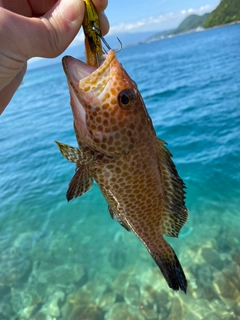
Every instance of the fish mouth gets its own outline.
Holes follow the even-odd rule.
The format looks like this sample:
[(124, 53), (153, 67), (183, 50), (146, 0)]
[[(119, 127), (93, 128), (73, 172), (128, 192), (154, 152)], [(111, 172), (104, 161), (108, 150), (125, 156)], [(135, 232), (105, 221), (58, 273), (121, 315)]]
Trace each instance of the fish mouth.
[(79, 81), (80, 81), (85, 78), (92, 74), (97, 68), (95, 67), (90, 66), (83, 62), (70, 56), (64, 56), (62, 60), (63, 68), (67, 78), (68, 82), (73, 88), (76, 87), (75, 89), (77, 89), (79, 85)]
[(70, 56), (65, 56), (62, 60), (63, 68), (67, 78), (69, 84), (73, 89), (77, 95), (81, 95), (85, 91), (90, 90), (85, 87), (91, 83), (94, 88), (100, 81), (100, 77), (109, 71), (109, 67), (112, 61), (116, 57), (116, 53), (111, 49), (108, 53), (103, 55), (101, 59), (101, 63), (99, 67), (90, 66), (83, 62)]
[(117, 56), (113, 50), (110, 50), (107, 54), (103, 55), (101, 60), (101, 64), (98, 68), (90, 66), (83, 62), (70, 56), (64, 56), (62, 60), (63, 68), (67, 78), (70, 94), (72, 110), (74, 118), (75, 123), (86, 127), (86, 114), (85, 110), (87, 106), (94, 104), (94, 99), (98, 99), (100, 95), (103, 91), (103, 86), (107, 85), (101, 81), (107, 73), (108, 75), (109, 73), (111, 61)]

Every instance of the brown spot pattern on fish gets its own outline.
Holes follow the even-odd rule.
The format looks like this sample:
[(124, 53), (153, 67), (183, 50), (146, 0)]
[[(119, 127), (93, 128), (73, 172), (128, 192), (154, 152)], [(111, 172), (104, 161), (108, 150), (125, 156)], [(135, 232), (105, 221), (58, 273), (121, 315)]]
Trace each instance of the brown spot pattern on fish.
[[(71, 198), (81, 194), (89, 189), (92, 179), (95, 179), (108, 203), (111, 216), (116, 218), (123, 227), (134, 232), (144, 244), (161, 270), (170, 287), (176, 290), (180, 289), (186, 292), (187, 282), (183, 271), (175, 253), (162, 236), (165, 235), (177, 237), (180, 230), (187, 218), (187, 211), (184, 201), (184, 184), (178, 174), (169, 152), (165, 147), (163, 141), (157, 139), (152, 123), (136, 85), (130, 78), (117, 60), (114, 52), (110, 51), (102, 65), (92, 73), (87, 76), (81, 77), (82, 68), (86, 68), (81, 62), (77, 62), (71, 58), (62, 62), (69, 82), (74, 123), (77, 139), (80, 149), (81, 157), (76, 152), (77, 171), (69, 186)], [(72, 161), (71, 157), (64, 151), (66, 158)], [(80, 174), (78, 170), (84, 170), (84, 175)], [(71, 155), (75, 153), (71, 150)]]

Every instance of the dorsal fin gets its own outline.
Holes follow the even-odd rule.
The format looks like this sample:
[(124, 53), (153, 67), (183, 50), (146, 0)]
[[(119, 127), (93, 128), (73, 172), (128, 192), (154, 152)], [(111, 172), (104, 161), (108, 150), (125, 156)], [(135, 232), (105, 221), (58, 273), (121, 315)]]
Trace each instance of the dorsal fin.
[(74, 198), (80, 197), (82, 194), (86, 192), (92, 187), (93, 183), (93, 179), (90, 175), (88, 169), (85, 165), (81, 165), (83, 166), (78, 167), (75, 174), (71, 180), (69, 184), (69, 187), (66, 196), (68, 201), (69, 201)]
[(162, 231), (165, 235), (174, 237), (178, 237), (179, 232), (182, 227), (187, 219), (188, 213), (187, 209), (185, 205), (185, 190), (184, 192), (185, 185), (183, 181), (179, 176), (174, 163), (171, 158), (172, 156), (169, 150), (164, 146), (165, 142), (159, 139), (158, 138), (157, 143), (159, 166), (159, 170), (163, 181), (164, 187), (164, 196), (165, 202), (163, 208), (163, 220)]

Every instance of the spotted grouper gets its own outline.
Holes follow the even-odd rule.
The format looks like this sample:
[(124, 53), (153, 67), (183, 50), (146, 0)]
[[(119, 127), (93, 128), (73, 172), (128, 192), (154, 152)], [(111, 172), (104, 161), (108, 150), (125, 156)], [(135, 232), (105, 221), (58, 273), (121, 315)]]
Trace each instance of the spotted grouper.
[(76, 172), (69, 184), (67, 195), (68, 201), (81, 195), (90, 189), (95, 179), (108, 204), (111, 217), (116, 219), (125, 229), (133, 231), (145, 246), (160, 269), (170, 288), (176, 291), (180, 289), (186, 293), (187, 283), (185, 276), (179, 261), (174, 251), (162, 235), (177, 237), (180, 230), (187, 219), (187, 211), (184, 200), (185, 186), (177, 171), (170, 154), (163, 141), (157, 138), (152, 122), (136, 84), (129, 76), (117, 59), (113, 49), (103, 56), (103, 61), (99, 68), (92, 67), (69, 56), (63, 57), (63, 66), (67, 77), (70, 93), (75, 132), (79, 148), (73, 147), (57, 142), (59, 148), (63, 156), (70, 161), (76, 163)]

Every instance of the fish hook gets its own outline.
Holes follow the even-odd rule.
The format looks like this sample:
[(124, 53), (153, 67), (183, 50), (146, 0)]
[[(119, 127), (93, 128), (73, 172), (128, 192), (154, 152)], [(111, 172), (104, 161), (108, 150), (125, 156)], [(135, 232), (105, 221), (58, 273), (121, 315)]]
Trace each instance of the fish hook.
[(118, 53), (122, 50), (123, 46), (121, 40), (117, 37), (116, 37), (120, 45), (120, 48), (118, 50), (114, 50), (116, 54), (117, 53)]
[[(112, 50), (109, 44), (108, 43), (102, 35), (101, 30), (99, 28), (98, 29), (94, 23), (93, 28), (93, 30), (100, 38), (103, 43), (107, 49), (103, 48), (102, 49), (103, 53), (105, 53), (105, 55), (108, 51)], [(117, 53), (121, 51), (123, 46), (122, 47), (122, 43), (118, 37), (116, 37), (118, 41), (120, 44), (120, 48), (117, 50), (113, 50), (116, 54)]]

